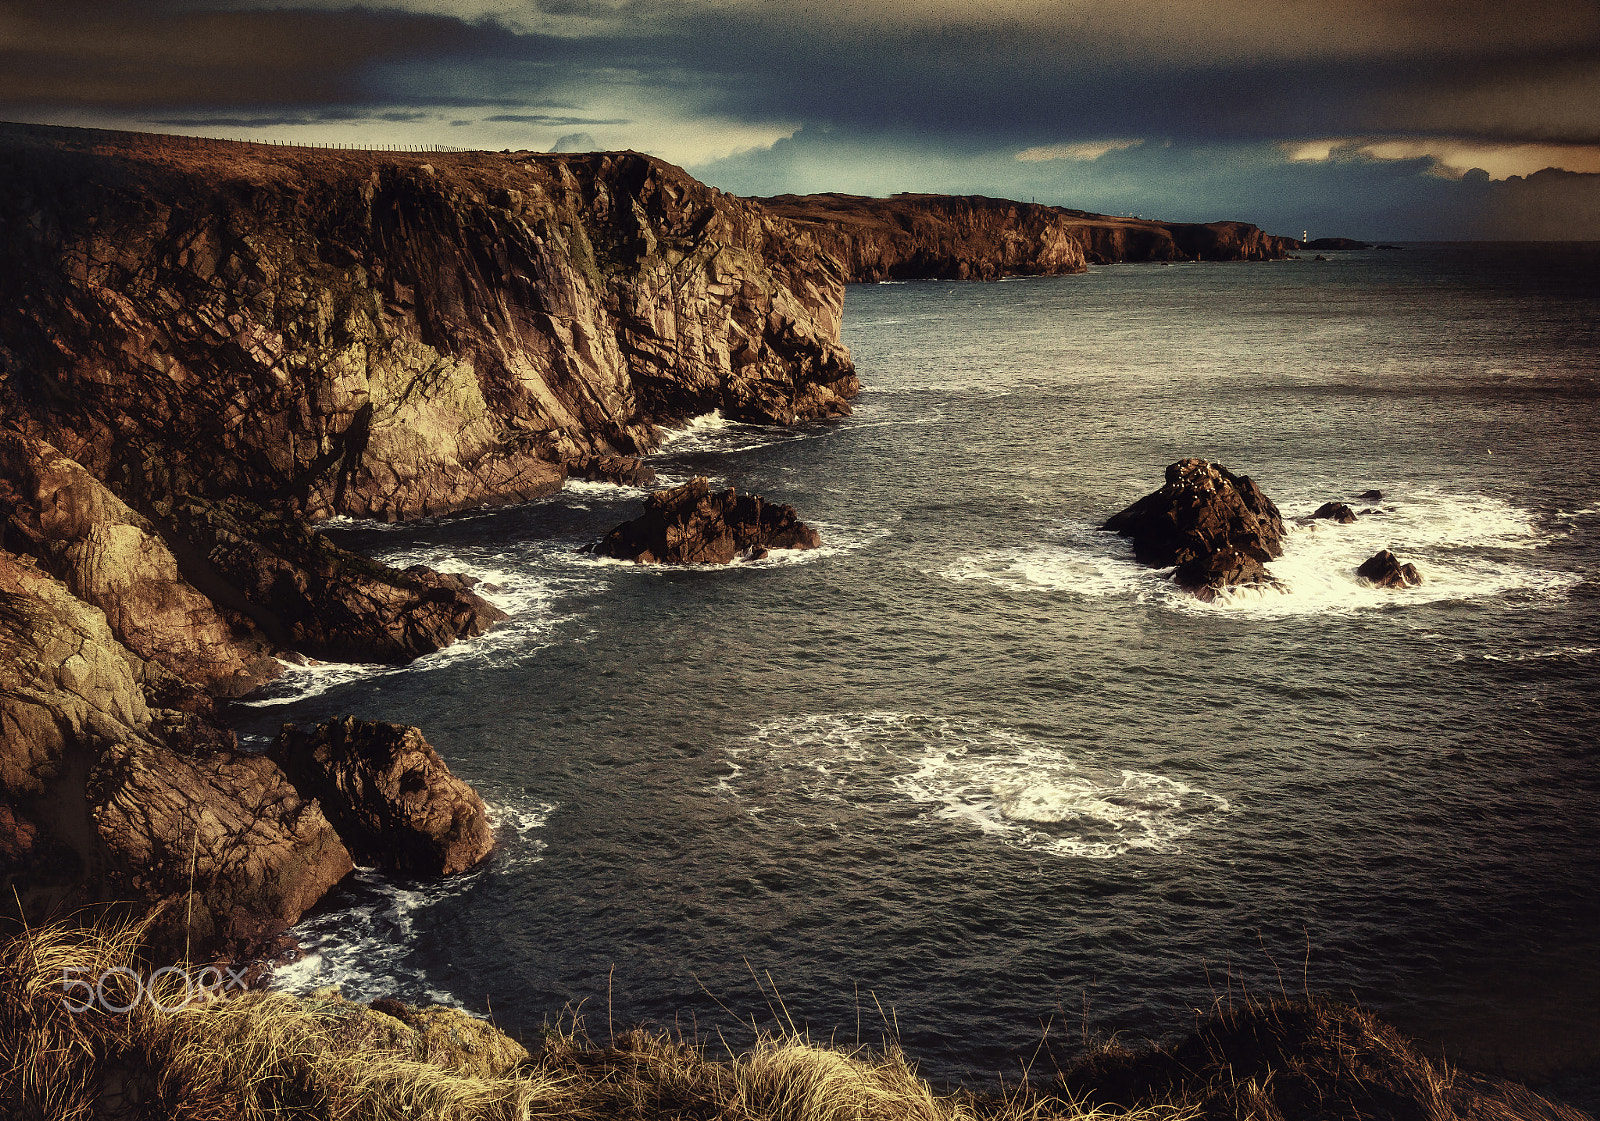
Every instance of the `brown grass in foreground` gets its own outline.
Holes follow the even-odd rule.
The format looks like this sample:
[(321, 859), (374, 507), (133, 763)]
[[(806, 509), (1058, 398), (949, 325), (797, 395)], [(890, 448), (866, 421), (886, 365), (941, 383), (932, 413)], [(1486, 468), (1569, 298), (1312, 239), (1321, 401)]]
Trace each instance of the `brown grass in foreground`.
[(262, 991), (185, 1004), (182, 982), (174, 975), (126, 1013), (71, 1009), (62, 976), (112, 977), (105, 990), (114, 1007), (132, 1002), (114, 969), (145, 971), (137, 957), (143, 926), (105, 921), (92, 927), (39, 927), (0, 944), (0, 1116), (34, 1121), (88, 1121), (100, 1118), (199, 1121), (438, 1119), (442, 1121), (561, 1118), (577, 1121), (936, 1121), (1301, 1121), (1307, 1119), (1433, 1121), (1588, 1121), (1513, 1085), (1466, 1076), (1421, 1057), (1405, 1040), (1367, 1014), (1329, 1001), (1252, 1003), (1219, 1012), (1178, 1048), (1140, 1051), (1103, 1047), (1047, 1085), (1024, 1083), (998, 1095), (937, 1091), (892, 1043), (879, 1050), (817, 1045), (800, 1034), (762, 1038), (748, 1051), (715, 1058), (703, 1046), (661, 1031), (628, 1030), (602, 1046), (576, 1025), (548, 1033), (534, 1055), (484, 1022), (454, 1009), (412, 1009), (389, 1000), (363, 1006), (330, 993), (301, 997)]

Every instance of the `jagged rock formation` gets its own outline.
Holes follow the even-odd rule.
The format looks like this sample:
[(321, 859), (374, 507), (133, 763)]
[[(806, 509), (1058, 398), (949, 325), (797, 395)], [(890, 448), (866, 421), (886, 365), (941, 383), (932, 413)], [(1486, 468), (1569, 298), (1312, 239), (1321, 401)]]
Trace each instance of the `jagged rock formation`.
[(1338, 524), (1349, 524), (1357, 521), (1357, 515), (1347, 504), (1336, 502), (1328, 502), (1318, 507), (1310, 516), (1310, 520), (1331, 520)]
[(493, 839), (483, 801), (468, 784), (455, 777), (418, 728), (346, 718), (304, 730), (285, 724), (271, 751), (297, 788), (316, 798), (357, 860), (413, 875), (453, 875), (474, 866), (491, 851)]
[(726, 563), (740, 556), (758, 560), (774, 548), (805, 549), (820, 546), (820, 535), (802, 523), (793, 507), (771, 503), (754, 494), (739, 495), (733, 488), (713, 494), (705, 477), (697, 477), (684, 485), (649, 496), (643, 515), (616, 528), (589, 549), (600, 555), (643, 563), (691, 564), (702, 563)]
[(1223, 467), (1200, 459), (1185, 459), (1167, 467), (1165, 486), (1108, 519), (1102, 527), (1132, 539), (1138, 561), (1159, 568), (1176, 566), (1173, 581), (1207, 599), (1228, 586), (1272, 583), (1264, 563), (1282, 555), (1283, 522), (1276, 507), (1249, 477), (1236, 477)]
[(787, 195), (759, 200), (768, 208), (812, 233), (818, 243), (844, 263), (850, 281), (929, 278), (990, 279), (1013, 275), (1051, 275), (1082, 271), (1087, 265), (1128, 261), (1257, 260), (1281, 258), (1300, 243), (1267, 235), (1254, 226), (1238, 222), (1199, 224), (1168, 223), (1094, 214), (1078, 210), (983, 197), (901, 194), (883, 200), (836, 193), (803, 196)]
[(703, 186), (672, 166), (642, 155), (408, 154), (321, 151), (27, 126), (0, 126), (0, 425), (48, 440), (140, 512), (179, 496), (289, 504), (298, 514), (396, 518), (540, 496), (559, 487), (567, 458), (648, 451), (659, 441), (658, 426), (719, 408), (730, 418), (776, 424), (846, 412), (858, 386), (838, 334), (843, 279), (803, 234), (755, 205)]
[[(333, 546), (307, 523), (334, 514), (393, 519), (540, 497), (574, 474), (642, 485), (654, 474), (634, 457), (657, 444), (661, 426), (716, 409), (745, 422), (784, 423), (845, 413), (859, 385), (837, 335), (844, 288), (837, 264), (785, 221), (643, 155), (415, 154), (339, 152), (7, 124), (0, 127), (0, 725), (0, 850), (29, 911), (116, 896), (157, 902), (193, 890), (196, 950), (247, 946), (292, 921), (350, 868), (350, 854), (301, 774), (299, 790), (271, 758), (239, 753), (214, 700), (248, 691), (280, 670), (274, 654), (401, 662), (482, 631), (501, 616), (460, 578), (419, 567), (401, 573)], [(346, 805), (345, 826), (364, 855), (391, 846), (413, 870), (453, 870), (480, 858), (488, 842), (481, 804), (412, 732), (394, 767), (330, 760), (327, 773), (388, 800)], [(444, 800), (413, 804), (410, 782), (438, 771)]]
[(103, 614), (73, 595), (66, 585), (32, 565), (0, 551), (0, 803), (8, 820), (6, 880), (36, 912), (97, 897), (169, 903), (154, 937), (181, 947), (186, 925), (196, 947), (247, 947), (294, 921), (351, 868), (349, 855), (314, 802), (299, 795), (270, 760), (234, 751), (231, 734), (221, 741), (185, 734), (187, 714), (154, 710), (145, 700), (151, 674), (164, 673), (119, 644)]
[(1381, 550), (1356, 568), (1356, 577), (1378, 587), (1391, 588), (1403, 588), (1420, 585), (1423, 581), (1420, 573), (1412, 563), (1402, 564), (1391, 551)]

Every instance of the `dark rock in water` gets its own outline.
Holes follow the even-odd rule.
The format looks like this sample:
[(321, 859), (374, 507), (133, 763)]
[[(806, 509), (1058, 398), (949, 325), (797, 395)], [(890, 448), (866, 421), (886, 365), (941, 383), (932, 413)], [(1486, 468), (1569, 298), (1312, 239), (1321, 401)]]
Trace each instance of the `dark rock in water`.
[(1278, 510), (1249, 477), (1236, 477), (1221, 466), (1199, 459), (1187, 459), (1168, 466), (1165, 486), (1107, 520), (1103, 527), (1132, 539), (1138, 561), (1156, 567), (1177, 566), (1173, 581), (1194, 591), (1273, 581), (1263, 564), (1282, 554), (1283, 522)]
[(646, 487), (655, 485), (657, 478), (656, 472), (637, 457), (606, 455), (590, 455), (571, 460), (566, 463), (569, 478), (631, 486)]
[(1373, 247), (1369, 244), (1353, 239), (1338, 237), (1314, 239), (1304, 244), (1303, 248), (1315, 250), (1334, 251), (1364, 250)]
[(1311, 516), (1312, 520), (1323, 519), (1332, 520), (1340, 524), (1349, 524), (1357, 520), (1357, 515), (1348, 505), (1336, 502), (1328, 502), (1319, 507)]
[(1355, 572), (1358, 577), (1378, 587), (1399, 588), (1420, 585), (1423, 579), (1415, 566), (1409, 563), (1402, 565), (1392, 552), (1384, 549), (1361, 564)]
[(346, 718), (303, 730), (286, 724), (271, 751), (302, 796), (315, 798), (355, 858), (400, 872), (421, 875), (453, 875), (474, 866), (487, 855), (494, 844), (483, 801), (467, 783), (454, 776), (418, 728)]
[(1328, 260), (1328, 258), (1319, 252), (1312, 259), (1313, 261), (1320, 262), (1324, 262)]
[(1383, 491), (1376, 489), (1370, 489), (1356, 496), (1358, 501), (1369, 502), (1375, 502), (1382, 501), (1383, 497)]
[(681, 486), (652, 494), (646, 501), (643, 515), (612, 530), (606, 537), (588, 548), (600, 555), (646, 563), (688, 564), (729, 562), (742, 555), (759, 560), (771, 548), (811, 549), (821, 544), (818, 533), (801, 523), (793, 507), (768, 503), (756, 494), (739, 495), (733, 488), (714, 494), (703, 476)]
[(1375, 248), (1381, 251), (1403, 251), (1404, 247), (1403, 246), (1388, 244), (1378, 244)]

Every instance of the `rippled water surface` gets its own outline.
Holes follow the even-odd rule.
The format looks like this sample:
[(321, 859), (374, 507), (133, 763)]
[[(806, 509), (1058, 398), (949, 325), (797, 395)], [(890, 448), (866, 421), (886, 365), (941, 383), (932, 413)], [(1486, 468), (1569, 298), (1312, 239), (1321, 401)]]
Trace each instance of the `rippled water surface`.
[[(392, 528), (348, 524), (331, 532), (393, 564), (421, 563), (483, 575), (515, 618), (488, 637), (397, 671), (338, 666), (293, 674), (239, 718), (258, 744), (281, 723), (353, 715), (415, 723), (495, 809), (501, 848), (484, 868), (446, 886), (404, 884), (364, 871), (300, 930), (313, 953), (284, 984), (344, 983), (349, 993), (454, 1000), (527, 1029), (582, 1001), (591, 1025), (652, 1020), (710, 1029), (737, 1016), (773, 1024), (761, 987), (770, 975), (790, 1014), (823, 1036), (877, 1038), (891, 1009), (909, 1051), (945, 1078), (1015, 1071), (1052, 1017), (1057, 1031), (1177, 1032), (1228, 988), (1349, 991), (1459, 1054), (1536, 1077), (1597, 1062), (1600, 654), (1599, 274), (1594, 248), (1420, 246), (1309, 262), (1101, 267), (1079, 276), (989, 284), (915, 283), (852, 288), (845, 332), (866, 388), (852, 419), (774, 433), (703, 418), (656, 457), (668, 482), (700, 474), (792, 504), (824, 535), (824, 549), (714, 570), (660, 570), (596, 561), (576, 549), (637, 511), (642, 491), (581, 483), (541, 504)], [(1255, 478), (1289, 518), (1334, 499), (1373, 511), (1351, 525), (1294, 526), (1276, 571), (1289, 591), (1241, 594), (1209, 606), (1176, 593), (1097, 524), (1160, 484), (1167, 463), (1200, 455)], [(1359, 587), (1352, 569), (1380, 547), (1418, 565), (1427, 583), (1405, 592)]]

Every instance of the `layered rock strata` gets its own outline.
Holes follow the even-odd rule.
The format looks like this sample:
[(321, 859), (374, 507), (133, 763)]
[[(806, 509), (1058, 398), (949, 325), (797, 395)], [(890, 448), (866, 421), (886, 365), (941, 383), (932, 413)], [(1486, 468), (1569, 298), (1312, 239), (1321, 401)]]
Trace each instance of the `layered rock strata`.
[(650, 451), (666, 425), (715, 409), (739, 420), (780, 424), (846, 412), (858, 386), (838, 333), (843, 277), (807, 236), (758, 206), (706, 187), (670, 165), (635, 153), (577, 156), (341, 152), (14, 125), (0, 127), (0, 424), (50, 441), (140, 512), (178, 496), (288, 504), (295, 513), (391, 519), (535, 497), (560, 487), (567, 459)]
[(687, 564), (726, 563), (738, 558), (761, 559), (772, 549), (809, 549), (821, 545), (820, 535), (800, 521), (794, 507), (767, 502), (760, 495), (740, 494), (732, 488), (713, 493), (706, 478), (697, 477), (684, 485), (650, 495), (642, 515), (618, 527), (588, 549), (600, 555), (643, 563)]
[(1296, 240), (1268, 235), (1242, 221), (1199, 224), (1158, 222), (985, 197), (902, 194), (883, 199), (838, 194), (776, 196), (759, 200), (764, 206), (811, 233), (817, 243), (844, 263), (847, 278), (858, 283), (894, 279), (991, 279), (1019, 275), (1051, 275), (1083, 271), (1088, 265), (1138, 261), (1249, 260), (1281, 259), (1300, 245)]
[(1132, 539), (1137, 560), (1157, 568), (1174, 567), (1173, 582), (1208, 599), (1225, 587), (1272, 583), (1264, 564), (1281, 555), (1285, 526), (1275, 505), (1248, 476), (1238, 477), (1219, 465), (1191, 457), (1168, 466), (1164, 486), (1108, 519), (1102, 527)]

